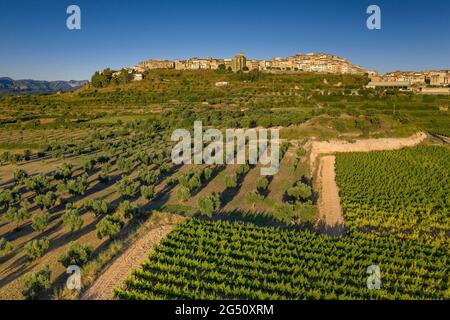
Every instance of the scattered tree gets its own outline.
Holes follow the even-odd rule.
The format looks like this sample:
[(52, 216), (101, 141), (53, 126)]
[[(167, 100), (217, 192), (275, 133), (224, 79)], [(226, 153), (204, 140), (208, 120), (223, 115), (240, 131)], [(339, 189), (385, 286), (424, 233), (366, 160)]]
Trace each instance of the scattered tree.
[(111, 216), (107, 215), (109, 216), (104, 217), (96, 226), (96, 231), (98, 239), (102, 239), (106, 236), (112, 238), (120, 232), (123, 227), (124, 223), (123, 222), (120, 218), (115, 215)]
[(16, 189), (10, 190), (1, 189), (0, 192), (0, 209), (7, 209), (19, 201), (20, 201), (21, 195)]
[(227, 175), (225, 178), (225, 184), (227, 188), (232, 189), (236, 188), (237, 186), (237, 175), (235, 174), (231, 174), (233, 175)]
[(25, 275), (22, 280), (23, 288), (22, 294), (26, 299), (31, 300), (37, 299), (42, 294), (46, 291), (50, 289), (51, 285), (51, 270), (49, 266), (45, 265), (41, 270), (35, 273), (31, 272)]
[(41, 210), (45, 210), (48, 211), (56, 206), (57, 202), (57, 197), (55, 193), (51, 191), (50, 191), (43, 195), (37, 195), (35, 198), (34, 202)]
[(21, 184), (28, 178), (28, 174), (25, 170), (21, 169), (17, 169), (14, 173), (14, 179), (16, 183), (17, 184)]
[(126, 198), (131, 198), (135, 196), (137, 187), (138, 187), (138, 183), (133, 181), (126, 177), (123, 177), (116, 185), (116, 189), (121, 195), (122, 196)]
[(198, 202), (198, 208), (201, 214), (206, 216), (211, 217), (214, 212), (220, 209), (220, 195), (217, 193), (213, 193), (213, 194), (209, 196), (201, 197)]
[(118, 209), (118, 213), (126, 219), (137, 216), (139, 215), (140, 211), (137, 205), (127, 200), (125, 200), (119, 205)]
[(49, 223), (49, 214), (45, 212), (44, 212), (37, 214), (33, 215), (31, 222), (32, 222), (32, 227), (34, 231), (41, 232), (43, 231), (48, 227)]
[(7, 255), (13, 251), (13, 246), (10, 242), (3, 238), (0, 238), (0, 257), (6, 256)]
[(93, 212), (94, 214), (97, 218), (103, 215), (109, 214), (108, 213), (109, 211), (108, 204), (106, 201), (102, 200), (88, 200), (85, 205), (85, 208), (89, 211)]
[(299, 181), (300, 182), (297, 182), (295, 186), (288, 189), (287, 192), (288, 196), (292, 197), (295, 201), (306, 201), (311, 198), (312, 192), (310, 186)]
[(71, 265), (75, 265), (80, 267), (80, 268), (86, 265), (93, 251), (92, 247), (86, 245), (82, 245), (75, 242), (70, 242), (68, 250), (66, 253), (59, 256), (58, 261), (66, 268)]
[(141, 185), (140, 191), (142, 196), (147, 200), (153, 200), (155, 196), (155, 188), (153, 185), (149, 186), (144, 186), (146, 185), (142, 186)]
[(260, 194), (266, 191), (268, 187), (269, 183), (268, 179), (266, 177), (260, 178), (262, 179), (257, 180), (256, 185), (257, 190)]
[(15, 229), (16, 231), (22, 223), (27, 219), (31, 216), (30, 215), (29, 211), (25, 208), (21, 207), (22, 208), (16, 208), (12, 207), (7, 210), (7, 211), (4, 216), (4, 219), (9, 222), (13, 222), (16, 224)]
[(29, 261), (33, 261), (41, 257), (49, 247), (49, 243), (48, 239), (44, 238), (43, 239), (37, 240), (33, 240), (27, 243), (24, 247), (25, 253)]
[(67, 206), (64, 214), (61, 218), (63, 222), (64, 225), (69, 228), (70, 232), (73, 232), (80, 229), (83, 225), (83, 220), (80, 215), (78, 209), (75, 208), (71, 206)]
[(51, 184), (47, 177), (41, 174), (38, 174), (40, 175), (30, 177), (26, 182), (25, 184), (27, 188), (31, 191), (36, 193), (37, 194), (42, 194), (46, 192), (51, 189)]
[(180, 187), (177, 191), (177, 198), (181, 201), (187, 201), (191, 196), (191, 194), (190, 189), (184, 186), (180, 186)]
[(73, 165), (67, 163), (65, 164), (59, 168), (58, 168), (54, 174), (54, 179), (59, 180), (66, 180), (71, 178), (73, 173), (72, 172)]

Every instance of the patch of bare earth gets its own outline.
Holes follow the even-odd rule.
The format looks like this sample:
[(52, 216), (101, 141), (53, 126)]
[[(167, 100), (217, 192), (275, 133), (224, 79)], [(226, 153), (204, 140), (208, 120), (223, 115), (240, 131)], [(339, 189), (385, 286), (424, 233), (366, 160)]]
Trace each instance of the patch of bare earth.
[(123, 283), (125, 279), (131, 275), (131, 271), (140, 267), (141, 263), (147, 259), (150, 252), (164, 237), (170, 233), (176, 224), (169, 224), (167, 225), (163, 225), (151, 230), (137, 240), (121, 255), (101, 274), (90, 288), (86, 291), (82, 297), (82, 300), (111, 300), (113, 297), (113, 290), (120, 287)]
[(320, 193), (318, 205), (319, 209), (320, 221), (324, 225), (326, 233), (332, 236), (341, 236), (344, 230), (344, 221), (343, 212), (340, 204), (339, 189), (336, 182), (335, 167), (335, 155), (330, 155), (328, 156), (324, 156), (320, 158), (318, 175), (319, 181)]
[(327, 154), (341, 152), (368, 152), (372, 151), (395, 150), (405, 147), (412, 147), (422, 142), (427, 136), (424, 132), (419, 132), (412, 136), (404, 138), (392, 138), (370, 139), (356, 140), (358, 141), (352, 143), (345, 141), (331, 140), (333, 141), (313, 141), (310, 146), (311, 150), (310, 157), (310, 163), (313, 168), (316, 158), (321, 154)]

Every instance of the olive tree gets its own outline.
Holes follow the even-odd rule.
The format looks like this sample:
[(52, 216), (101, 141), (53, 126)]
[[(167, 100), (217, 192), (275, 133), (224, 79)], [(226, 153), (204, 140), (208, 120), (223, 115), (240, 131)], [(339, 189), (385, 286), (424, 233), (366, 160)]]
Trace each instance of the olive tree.
[(75, 265), (81, 267), (85, 266), (89, 260), (90, 257), (93, 251), (92, 247), (85, 245), (79, 244), (76, 242), (71, 242), (67, 252), (59, 256), (58, 261), (66, 268), (71, 265)]
[(33, 300), (39, 298), (40, 295), (51, 288), (51, 270), (49, 266), (45, 265), (42, 269), (37, 272), (31, 272), (25, 275), (22, 281), (23, 289), (22, 293), (25, 298), (29, 300)]

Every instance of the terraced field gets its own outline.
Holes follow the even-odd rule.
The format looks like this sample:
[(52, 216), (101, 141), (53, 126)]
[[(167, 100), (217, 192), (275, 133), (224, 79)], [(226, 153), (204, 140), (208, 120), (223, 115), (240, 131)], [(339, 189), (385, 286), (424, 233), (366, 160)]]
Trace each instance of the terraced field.
[[(446, 147), (430, 146), (421, 146), (397, 151), (337, 154), (337, 180), (341, 190), (345, 218), (348, 229), (346, 235), (338, 238), (332, 238), (313, 231), (282, 227), (271, 227), (250, 222), (231, 222), (226, 214), (217, 215), (216, 220), (191, 219), (171, 233), (143, 265), (114, 295), (119, 299), (343, 299), (449, 299), (449, 247), (448, 234), (450, 230), (448, 211), (450, 207), (449, 172), (450, 149)], [(367, 286), (368, 275), (367, 268), (374, 265), (381, 270), (381, 290), (369, 290)]]
[[(393, 298), (448, 298), (448, 149), (437, 146), (398, 151), (364, 154), (354, 153), (336, 155), (337, 177), (347, 233), (335, 239), (326, 236), (320, 226), (314, 179), (311, 175), (309, 141), (328, 146), (328, 140), (339, 139), (342, 145), (360, 146), (355, 138), (406, 137), (419, 131), (448, 132), (450, 115), (443, 107), (450, 102), (447, 96), (424, 97), (397, 92), (391, 93), (366, 90), (366, 76), (307, 74), (286, 75), (217, 73), (213, 71), (184, 72), (156, 70), (148, 73), (143, 81), (110, 85), (100, 88), (88, 85), (77, 91), (53, 95), (0, 97), (0, 299), (43, 298), (76, 298), (80, 295), (65, 288), (67, 262), (81, 264), (83, 275), (83, 290), (87, 289), (115, 258), (121, 262), (145, 233), (177, 219), (166, 218), (180, 216), (188, 221), (176, 228), (144, 266), (115, 296), (126, 298)], [(174, 165), (170, 158), (173, 142), (170, 138), (174, 129), (189, 128), (200, 119), (205, 128), (279, 128), (283, 140), (279, 172), (273, 177), (260, 176), (260, 165)], [(367, 268), (372, 263), (381, 267), (383, 285), (380, 291), (366, 291)], [(47, 281), (36, 292), (23, 289), (42, 271)], [(216, 81), (228, 81), (231, 85), (225, 88), (215, 87)], [(418, 143), (431, 144), (429, 140), (419, 137)], [(121, 286), (108, 282), (108, 288)]]

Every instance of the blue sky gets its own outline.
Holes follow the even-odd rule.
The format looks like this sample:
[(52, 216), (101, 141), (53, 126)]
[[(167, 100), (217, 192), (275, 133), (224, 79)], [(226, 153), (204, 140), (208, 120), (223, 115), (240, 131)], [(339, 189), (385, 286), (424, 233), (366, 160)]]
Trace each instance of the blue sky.
[[(394, 70), (450, 69), (450, 0), (389, 0), (338, 0), (334, 1), (300, 0), (230, 0), (226, 1), (114, 0), (0, 0), (0, 75), (20, 79), (26, 78), (52, 80), (89, 79), (94, 71), (108, 67), (115, 68), (134, 65), (139, 61), (149, 58), (183, 58), (196, 56), (230, 57), (242, 50), (250, 58), (271, 58), (277, 56), (288, 56), (295, 53), (326, 52), (345, 57), (359, 65), (382, 72)], [(80, 5), (82, 15), (82, 30), (71, 31), (66, 28), (66, 8), (72, 4)], [(380, 5), (382, 16), (382, 30), (371, 30), (366, 29), (366, 9), (371, 4)]]

